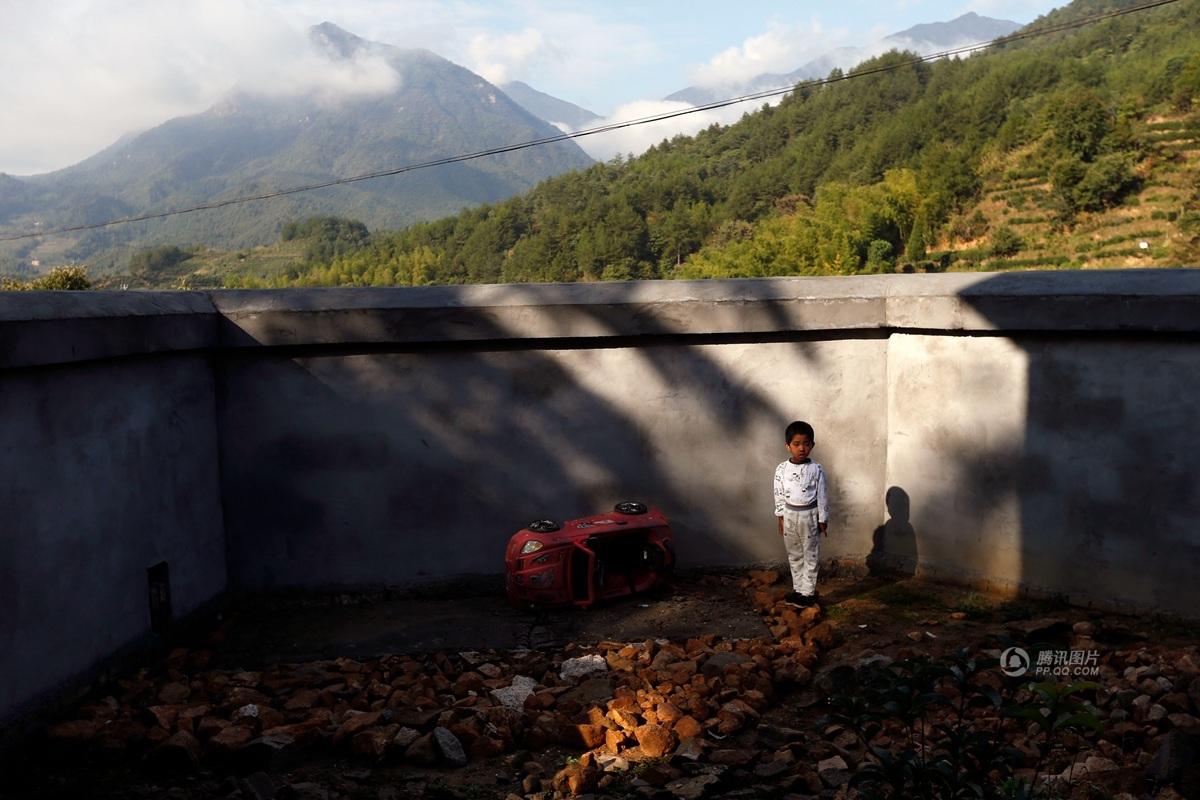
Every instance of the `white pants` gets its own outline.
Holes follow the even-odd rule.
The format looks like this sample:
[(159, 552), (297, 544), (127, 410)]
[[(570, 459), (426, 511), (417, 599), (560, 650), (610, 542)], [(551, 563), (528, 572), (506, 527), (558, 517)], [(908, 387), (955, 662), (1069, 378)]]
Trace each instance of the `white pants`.
[(800, 594), (810, 596), (815, 595), (819, 561), (820, 534), (818, 527), (818, 513), (815, 507), (811, 509), (800, 510), (784, 508), (784, 542), (787, 553), (794, 591)]

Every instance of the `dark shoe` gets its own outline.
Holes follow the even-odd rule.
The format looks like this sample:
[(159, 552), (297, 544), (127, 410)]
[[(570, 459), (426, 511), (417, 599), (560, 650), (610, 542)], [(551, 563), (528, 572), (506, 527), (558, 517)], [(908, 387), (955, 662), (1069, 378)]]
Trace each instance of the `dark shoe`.
[(784, 602), (795, 607), (802, 608), (812, 605), (813, 600), (811, 596), (802, 595), (796, 592), (789, 592), (784, 598)]
[(818, 601), (818, 597), (815, 593), (812, 595), (800, 595), (800, 601), (804, 607), (809, 607), (817, 605)]

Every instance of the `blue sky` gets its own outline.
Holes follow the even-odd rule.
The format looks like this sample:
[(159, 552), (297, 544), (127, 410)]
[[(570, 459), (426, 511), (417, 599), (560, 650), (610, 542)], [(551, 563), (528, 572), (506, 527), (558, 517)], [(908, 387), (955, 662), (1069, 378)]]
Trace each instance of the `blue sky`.
[[(788, 72), (836, 46), (866, 46), (884, 36), (919, 23), (949, 20), (968, 11), (1025, 23), (1062, 3), (1039, 0), (906, 0), (872, 3), (856, 0), (822, 4), (716, 0), (447, 0), (7, 0), (0, 3), (0, 173), (33, 174), (74, 164), (129, 132), (149, 128), (172, 117), (205, 110), (235, 86), (267, 92), (300, 91), (315, 87), (327, 91), (368, 91), (386, 87), (389, 79), (371, 64), (334, 73), (307, 54), (303, 30), (327, 19), (363, 37), (400, 46), (428, 48), (498, 83), (515, 79), (604, 115), (626, 116), (663, 110), (661, 98), (688, 85), (726, 85), (762, 72)], [(590, 142), (596, 156), (635, 151), (678, 130), (646, 128), (621, 138)], [(696, 118), (686, 123), (694, 127), (731, 117)]]

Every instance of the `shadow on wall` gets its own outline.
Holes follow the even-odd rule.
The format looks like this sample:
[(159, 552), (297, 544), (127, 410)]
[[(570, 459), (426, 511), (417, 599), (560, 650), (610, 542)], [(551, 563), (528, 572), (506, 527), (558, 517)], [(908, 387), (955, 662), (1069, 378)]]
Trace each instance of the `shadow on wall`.
[[(985, 418), (960, 434), (975, 445), (943, 451), (967, 485), (935, 489), (917, 505), (941, 507), (940, 519), (918, 524), (923, 536), (922, 553), (937, 549), (944, 558), (952, 542), (960, 542), (967, 571), (1024, 585), (1036, 590), (1194, 615), (1200, 596), (1194, 576), (1200, 573), (1200, 496), (1195, 487), (1200, 468), (1200, 426), (1192, 400), (1200, 394), (1200, 346), (1195, 332), (1171, 333), (1181, 315), (1194, 314), (1194, 304), (1163, 302), (1164, 293), (1186, 289), (1190, 275), (1160, 271), (1143, 274), (1001, 274), (963, 291), (962, 298), (1001, 331), (1017, 331), (1006, 337), (958, 337), (974, 370), (1007, 369), (1010, 377), (985, 389), (1011, 406), (994, 411), (1016, 421), (1009, 435)], [(1036, 321), (1045, 317), (1046, 328), (1063, 327), (1070, 333), (1038, 333)], [(935, 447), (954, 439), (938, 439), (936, 429), (930, 441)], [(975, 501), (962, 503), (964, 491), (975, 496)]]
[[(529, 520), (546, 516), (561, 519), (609, 509), (617, 500), (638, 499), (667, 509), (678, 532), (684, 563), (732, 563), (780, 558), (770, 533), (769, 475), (780, 429), (795, 414), (738, 373), (739, 355), (687, 338), (655, 316), (637, 318), (638, 339), (613, 345), (602, 339), (520, 340), (483, 310), (458, 307), (429, 322), (422, 333), (435, 344), (380, 345), (396, 338), (383, 314), (319, 315), (323, 340), (346, 344), (263, 349), (242, 329), (225, 320), (227, 341), (253, 346), (229, 352), (218, 366), (218, 415), (222, 437), (221, 469), (233, 584), (243, 588), (401, 584), (460, 574), (495, 574), (508, 536)], [(613, 321), (621, 304), (637, 302), (634, 284), (605, 287), (611, 297), (604, 306), (560, 305), (552, 313), (565, 316), (564, 328), (622, 332)], [(794, 370), (813, 360), (808, 342), (776, 341)], [(510, 286), (506, 293), (543, 303), (552, 287)], [(747, 493), (746, 471), (751, 471), (762, 498)], [(755, 461), (753, 470), (740, 469), (747, 458)], [(462, 342), (464, 330), (480, 342)]]
[(910, 520), (911, 514), (909, 495), (899, 486), (888, 487), (885, 497), (888, 518), (886, 522), (875, 529), (872, 538), (872, 549), (865, 562), (871, 575), (893, 577), (899, 579), (909, 578), (915, 575), (919, 561), (916, 532)]

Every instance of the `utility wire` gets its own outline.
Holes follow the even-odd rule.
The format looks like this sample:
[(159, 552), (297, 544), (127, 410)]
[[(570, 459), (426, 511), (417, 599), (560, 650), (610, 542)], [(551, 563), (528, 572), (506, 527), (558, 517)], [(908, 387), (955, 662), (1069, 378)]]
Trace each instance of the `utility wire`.
[(15, 235), (0, 236), (0, 241), (10, 241), (98, 229), (117, 225), (156, 219), (273, 198), (472, 160), (584, 137), (726, 107), (746, 102), (774, 97), (797, 91), (893, 71), (907, 67), (940, 59), (968, 54), (993, 47), (1075, 29), (1105, 20), (1173, 4), (1180, 0), (1155, 0), (1148, 3), (1102, 13), (1051, 26), (1021, 31), (986, 42), (967, 45), (869, 69), (853, 71), (842, 75), (805, 81), (783, 88), (770, 89), (672, 111), (621, 121), (528, 141), (342, 178), (288, 188), (255, 195), (240, 196), (189, 207), (114, 219), (107, 221)]

